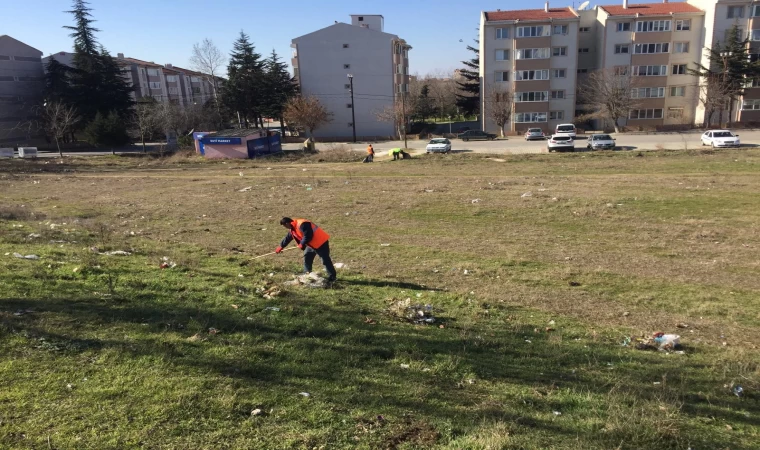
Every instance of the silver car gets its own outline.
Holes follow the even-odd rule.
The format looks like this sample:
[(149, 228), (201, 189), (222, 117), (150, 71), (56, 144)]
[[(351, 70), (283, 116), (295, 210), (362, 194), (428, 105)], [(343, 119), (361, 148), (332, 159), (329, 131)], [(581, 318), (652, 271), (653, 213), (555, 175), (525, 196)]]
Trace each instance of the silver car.
[(589, 136), (587, 142), (587, 148), (592, 150), (605, 149), (615, 149), (616, 145), (614, 138), (607, 134), (594, 134)]
[(434, 153), (438, 152), (443, 153), (447, 153), (451, 151), (451, 143), (448, 139), (444, 138), (436, 138), (430, 140), (426, 147), (426, 153)]

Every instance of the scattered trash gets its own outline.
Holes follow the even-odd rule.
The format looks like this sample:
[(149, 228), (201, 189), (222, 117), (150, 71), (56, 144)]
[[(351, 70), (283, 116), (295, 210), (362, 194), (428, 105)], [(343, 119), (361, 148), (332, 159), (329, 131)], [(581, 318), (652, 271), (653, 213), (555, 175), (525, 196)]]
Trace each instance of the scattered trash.
[(343, 263), (335, 263), (334, 266), (336, 269), (341, 269), (345, 267), (345, 264)]
[(69, 389), (73, 389), (73, 385), (72, 384), (68, 384), (65, 386)]
[(623, 317), (628, 317), (630, 314), (630, 312), (626, 311), (622, 313)]
[(28, 238), (37, 238), (41, 237), (41, 235), (36, 233), (32, 233), (28, 235)]
[(689, 325), (685, 323), (682, 322), (675, 325), (677, 326), (675, 327), (680, 328), (689, 328)]
[(533, 342), (530, 340), (526, 339), (525, 342), (530, 344), (531, 343)]
[(209, 331), (209, 334), (215, 335), (219, 333), (219, 331), (217, 329), (213, 328), (209, 328), (208, 333)]
[(323, 288), (327, 286), (327, 280), (316, 273), (312, 272), (310, 273), (292, 277), (295, 279), (283, 283), (288, 286), (304, 286), (312, 288)]
[(230, 306), (234, 309), (239, 309), (239, 305), (233, 304)]
[(547, 323), (550, 325), (555, 325), (556, 322), (553, 320), (551, 320)]
[(581, 283), (575, 281), (571, 281), (567, 284), (569, 284), (569, 286), (576, 287), (581, 286)]
[(529, 191), (524, 193), (521, 195), (521, 199), (522, 198), (532, 197), (532, 192)]
[(482, 200), (478, 199), (474, 199), (470, 202), (473, 204), (476, 204), (480, 202)]
[(562, 414), (562, 413), (558, 411), (553, 411), (553, 414), (557, 416), (563, 415)]
[(172, 261), (170, 261), (167, 256), (163, 257), (159, 267), (162, 269), (173, 268), (177, 266), (177, 264)]
[(393, 299), (393, 304), (389, 307), (389, 312), (396, 317), (402, 318), (414, 324), (432, 324), (436, 322), (436, 318), (433, 314), (433, 306), (429, 304), (424, 305), (411, 303), (411, 298), (407, 298), (404, 300), (397, 300)]
[(680, 336), (673, 334), (666, 334), (659, 332), (654, 334), (654, 342), (661, 348), (674, 348), (680, 346)]
[(245, 318), (247, 319), (245, 320), (252, 321), (255, 319), (253, 317), (249, 316)]
[(403, 369), (409, 369), (410, 367), (410, 365), (408, 364), (400, 364), (400, 367)]
[(310, 393), (306, 392), (301, 392), (298, 394), (304, 397), (310, 397)]
[(248, 187), (243, 188), (237, 191), (240, 192), (247, 192), (252, 190), (252, 186), (248, 186)]
[(380, 246), (384, 247), (388, 247), (391, 245), (388, 243), (381, 243)]
[(555, 328), (551, 327), (546, 327), (545, 330), (547, 332), (555, 331)]
[(364, 322), (364, 323), (369, 324), (374, 324), (376, 323), (375, 320), (369, 317), (365, 317)]
[(629, 337), (625, 337), (621, 345), (625, 347), (629, 346), (631, 342), (631, 338)]
[(25, 310), (19, 310), (13, 313), (14, 316), (20, 316), (34, 312), (33, 310), (27, 309)]
[(734, 387), (732, 391), (737, 397), (742, 397), (744, 393), (743, 387), (738, 385)]
[(32, 254), (28, 255), (24, 255), (14, 252), (13, 255), (14, 257), (24, 259), (32, 260), (36, 260), (40, 259), (40, 257), (36, 255)]
[(102, 253), (100, 254), (111, 256), (129, 256), (132, 254), (129, 252), (119, 250), (121, 251), (110, 251)]
[(251, 416), (257, 416), (262, 414), (262, 410), (258, 408), (255, 409), (251, 411)]
[(192, 342), (200, 341), (204, 341), (206, 339), (204, 338), (203, 338), (201, 334), (197, 333), (192, 336), (188, 338), (187, 337), (187, 341)]
[(653, 385), (661, 385), (661, 382), (653, 382)]
[(278, 307), (267, 307), (263, 310), (266, 311), (270, 311), (279, 312), (281, 309)]
[(429, 372), (432, 370), (429, 368), (426, 368), (422, 369), (422, 372)]
[(265, 299), (270, 300), (280, 296), (283, 292), (279, 287), (275, 285), (269, 286), (266, 284), (256, 288), (256, 293), (260, 295)]

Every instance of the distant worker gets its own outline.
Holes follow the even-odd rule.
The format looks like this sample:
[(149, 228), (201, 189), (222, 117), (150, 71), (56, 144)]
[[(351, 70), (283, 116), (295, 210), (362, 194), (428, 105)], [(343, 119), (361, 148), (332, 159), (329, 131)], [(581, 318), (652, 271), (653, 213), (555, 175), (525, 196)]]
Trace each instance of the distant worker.
[(315, 148), (313, 139), (310, 137), (304, 141), (303, 148), (304, 152), (314, 152), (314, 148)]
[(400, 148), (394, 148), (390, 150), (388, 154), (392, 157), (394, 161), (398, 159), (402, 159), (402, 149)]
[(319, 255), (326, 270), (328, 275), (328, 282), (334, 282), (337, 277), (336, 271), (330, 256), (329, 241), (329, 235), (323, 230), (315, 224), (305, 219), (292, 219), (288, 217), (283, 217), (280, 221), (281, 225), (290, 231), (283, 239), (280, 244), (274, 251), (279, 254), (293, 239), (297, 242), (297, 246), (304, 251), (303, 255), (304, 259), (304, 269), (306, 273), (311, 273), (314, 259), (316, 255)]
[(374, 159), (375, 152), (372, 145), (370, 143), (367, 148), (367, 155), (365, 159), (365, 162), (372, 163)]

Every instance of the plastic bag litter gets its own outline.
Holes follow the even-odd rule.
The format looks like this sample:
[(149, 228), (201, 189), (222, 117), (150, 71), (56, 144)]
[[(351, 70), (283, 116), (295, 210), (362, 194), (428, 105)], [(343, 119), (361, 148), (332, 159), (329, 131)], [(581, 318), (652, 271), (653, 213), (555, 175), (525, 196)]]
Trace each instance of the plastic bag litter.
[(327, 280), (316, 273), (312, 272), (311, 273), (295, 276), (293, 280), (288, 281), (284, 283), (284, 285), (291, 286), (304, 286), (314, 288), (321, 288), (326, 286)]
[(13, 254), (14, 257), (24, 259), (33, 260), (37, 260), (41, 258), (37, 255), (32, 254), (28, 255), (23, 255), (19, 253), (15, 252)]

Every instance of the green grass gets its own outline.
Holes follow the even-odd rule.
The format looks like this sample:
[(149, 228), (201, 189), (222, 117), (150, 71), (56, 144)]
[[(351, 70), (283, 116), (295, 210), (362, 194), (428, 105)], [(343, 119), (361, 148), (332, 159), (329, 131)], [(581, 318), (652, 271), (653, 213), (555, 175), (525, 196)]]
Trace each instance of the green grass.
[[(537, 448), (610, 449), (755, 448), (760, 440), (760, 357), (760, 278), (757, 264), (760, 150), (730, 150), (717, 152), (602, 153), (508, 156), (504, 164), (469, 154), (423, 157), (400, 163), (353, 164), (288, 161), (208, 161), (179, 157), (163, 159), (105, 157), (52, 162), (0, 161), (0, 448), (308, 448), (438, 448), (461, 449)], [(321, 290), (282, 286), (301, 266), (297, 250), (251, 262), (250, 257), (272, 251), (284, 232), (277, 222), (281, 215), (310, 217), (332, 235), (333, 260), (347, 264), (335, 289)], [(620, 343), (659, 330), (682, 334), (685, 354), (639, 351)], [(439, 321), (433, 326), (412, 325), (393, 314), (393, 304), (405, 299), (434, 306)], [(260, 287), (281, 286), (284, 294), (273, 299), (261, 298)], [(92, 251), (129, 250), (131, 256), (108, 256)], [(12, 252), (40, 255), (39, 261), (14, 258)], [(174, 269), (159, 269), (164, 257), (178, 264)], [(742, 385), (746, 395), (734, 396), (731, 385)]]

